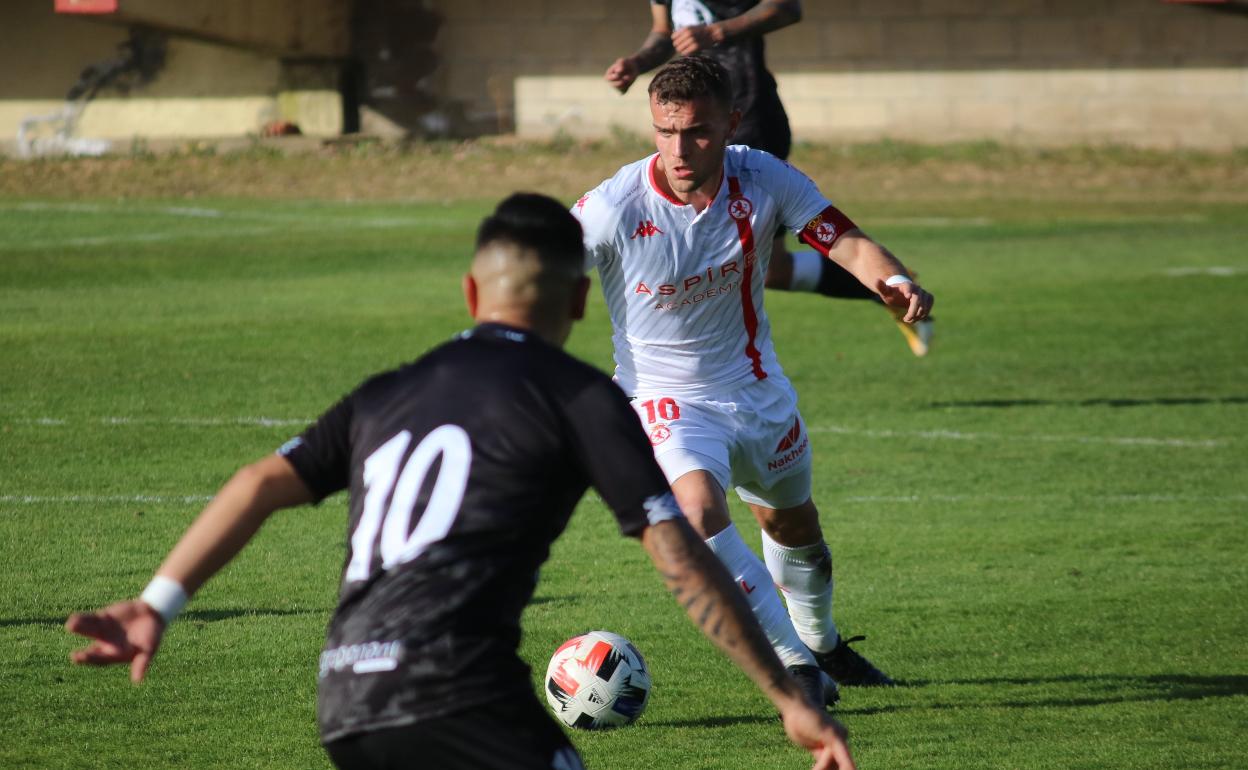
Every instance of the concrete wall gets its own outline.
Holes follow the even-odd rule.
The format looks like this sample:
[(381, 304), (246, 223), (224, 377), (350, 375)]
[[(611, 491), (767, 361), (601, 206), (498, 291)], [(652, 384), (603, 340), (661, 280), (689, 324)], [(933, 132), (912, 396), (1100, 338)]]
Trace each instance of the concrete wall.
[[(1248, 16), (1146, 0), (806, 0), (804, 21), (768, 37), (768, 54), (798, 140), (900, 138), (941, 141), (985, 138), (1026, 143), (1119, 142), (1146, 145), (1214, 147), (1248, 146)], [(600, 75), (614, 58), (632, 52), (648, 32), (649, 14), (643, 0), (578, 2), (572, 10), (544, 0), (514, 0), (501, 9), (484, 0), (435, 0), (448, 21), (438, 41), (443, 60), (440, 85), (444, 100), (457, 100), (483, 125), (513, 126), (521, 135), (603, 135), (613, 130), (646, 131), (644, 80), (623, 98), (605, 86)]]
[[(938, 141), (986, 138), (1027, 143), (1120, 142), (1149, 145), (1219, 147), (1248, 145), (1248, 17), (1149, 0), (805, 0), (805, 20), (768, 38), (769, 55), (798, 140), (903, 138)], [(386, 45), (355, 53), (367, 71), (364, 106), (383, 89), (413, 110), (384, 109), (378, 113), (394, 131), (441, 124), (456, 133), (492, 133), (604, 135), (616, 130), (647, 131), (643, 81), (623, 98), (606, 86), (600, 75), (614, 58), (634, 51), (650, 27), (647, 0), (356, 0), (355, 8), (384, 18)], [(214, 137), (253, 134), (272, 119), (294, 120), (305, 133), (331, 135), (343, 128), (337, 64), (323, 60), (295, 63), (271, 51), (170, 37), (166, 67), (154, 81), (128, 95), (105, 93), (86, 109), (78, 134), (124, 141), (132, 137)], [(112, 57), (128, 32), (121, 26), (52, 13), (52, 0), (5, 0), (0, 6), (0, 142), (13, 137), (22, 118), (56, 111), (83, 67)], [(427, 70), (391, 73), (384, 67), (433, 36)], [(347, 0), (314, 0), (341, 18)], [(340, 47), (343, 36), (304, 31), (297, 38), (333, 40)], [(277, 5), (251, 4), (259, 25)], [(435, 12), (441, 23), (420, 22), (426, 11)], [(387, 89), (378, 88), (380, 74), (393, 77)]]
[[(342, 117), (337, 64), (325, 62), (292, 62), (235, 47), (183, 38), (169, 38), (165, 65), (152, 82), (125, 95), (105, 90), (85, 108), (79, 123), (78, 136), (124, 141), (136, 138), (237, 136), (258, 133), (266, 122), (279, 119), (295, 121), (309, 135), (335, 135), (341, 131)], [(66, 94), (85, 67), (116, 57), (118, 45), (128, 38), (127, 28), (84, 17), (53, 14), (51, 0), (6, 0), (0, 14), (0, 140), (13, 139), (23, 118), (60, 111)]]

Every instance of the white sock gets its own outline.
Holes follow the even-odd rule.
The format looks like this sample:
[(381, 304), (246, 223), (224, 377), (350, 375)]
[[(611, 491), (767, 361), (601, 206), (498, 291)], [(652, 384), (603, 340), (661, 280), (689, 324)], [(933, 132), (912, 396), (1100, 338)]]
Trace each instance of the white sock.
[(798, 547), (789, 547), (778, 544), (763, 530), (762, 537), (764, 557), (770, 575), (783, 592), (793, 626), (804, 643), (813, 650), (820, 652), (831, 651), (840, 637), (832, 615), (833, 591), (831, 555), (825, 541)]
[(801, 291), (812, 292), (817, 289), (822, 272), (824, 257), (817, 252), (812, 250), (792, 252), (792, 272), (789, 290), (794, 291)]
[(746, 545), (734, 525), (730, 523), (727, 528), (706, 540), (707, 544), (725, 566), (738, 586), (742, 587), (747, 601), (784, 666), (815, 664), (814, 658), (797, 634), (774, 587), (771, 577), (761, 561)]

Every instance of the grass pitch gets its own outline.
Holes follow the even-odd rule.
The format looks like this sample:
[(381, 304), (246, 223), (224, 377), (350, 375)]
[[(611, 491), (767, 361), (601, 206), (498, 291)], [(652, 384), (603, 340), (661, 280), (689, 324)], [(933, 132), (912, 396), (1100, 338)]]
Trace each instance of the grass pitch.
[[(850, 215), (917, 269), (937, 297), (938, 336), (930, 358), (913, 359), (885, 314), (871, 305), (778, 293), (767, 298), (780, 358), (799, 392), (816, 450), (815, 495), (836, 560), (838, 618), (844, 631), (869, 635), (861, 650), (903, 683), (893, 690), (846, 689), (839, 709), (862, 768), (1230, 768), (1248, 766), (1248, 647), (1248, 450), (1248, 357), (1238, 311), (1248, 280), (1248, 214), (1240, 203), (1134, 200), (845, 200)], [(327, 768), (314, 728), (315, 666), (345, 547), (344, 498), (276, 515), (247, 552), (202, 591), (171, 629), (146, 684), (132, 688), (124, 671), (71, 668), (64, 616), (136, 593), (202, 504), (237, 466), (271, 451), (369, 373), (412, 359), (468, 324), (457, 289), (476, 223), (490, 202), (439, 203), (0, 199), (0, 729), (0, 766), (42, 768)], [(545, 569), (521, 651), (539, 676), (557, 643), (579, 631), (602, 627), (630, 636), (645, 654), (656, 679), (649, 710), (634, 728), (573, 736), (591, 768), (803, 768), (809, 761), (787, 743), (766, 701), (684, 620), (637, 545), (618, 537), (606, 509), (590, 494)], [(569, 349), (604, 369), (611, 362), (606, 313), (596, 298)], [(757, 529), (738, 505), (736, 518), (756, 546)]]

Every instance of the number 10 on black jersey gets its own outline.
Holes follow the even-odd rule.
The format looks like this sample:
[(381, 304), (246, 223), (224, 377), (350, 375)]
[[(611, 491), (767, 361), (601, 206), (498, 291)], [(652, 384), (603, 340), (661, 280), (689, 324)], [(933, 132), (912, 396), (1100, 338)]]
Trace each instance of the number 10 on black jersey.
[[(467, 484), (472, 457), (471, 444), (467, 433), (460, 426), (448, 424), (436, 428), (422, 439), (404, 463), (403, 459), (413, 438), (411, 431), (403, 430), (376, 449), (364, 462), (363, 479), (366, 490), (359, 522), (351, 537), (352, 557), (344, 575), (347, 582), (365, 581), (372, 575), (374, 546), (380, 538), (381, 571), (388, 570), (417, 558), (430, 546), (446, 536), (459, 512)], [(442, 460), (428, 503), (409, 535), (416, 499), (434, 462), (440, 455)]]

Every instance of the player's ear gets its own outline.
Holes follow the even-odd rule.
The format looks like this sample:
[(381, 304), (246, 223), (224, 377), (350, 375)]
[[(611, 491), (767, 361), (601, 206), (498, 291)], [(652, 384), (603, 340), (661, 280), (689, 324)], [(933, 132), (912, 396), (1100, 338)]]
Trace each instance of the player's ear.
[(464, 274), (462, 281), (462, 289), (464, 297), (470, 316), (475, 319), (477, 315), (478, 301), (478, 288), (474, 278), (469, 274)]
[(573, 291), (570, 317), (574, 320), (580, 320), (584, 318), (587, 302), (588, 291), (590, 286), (590, 280), (588, 276), (581, 276)]

